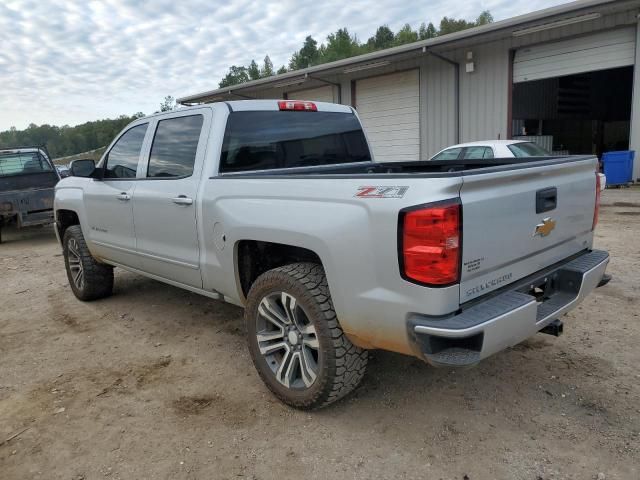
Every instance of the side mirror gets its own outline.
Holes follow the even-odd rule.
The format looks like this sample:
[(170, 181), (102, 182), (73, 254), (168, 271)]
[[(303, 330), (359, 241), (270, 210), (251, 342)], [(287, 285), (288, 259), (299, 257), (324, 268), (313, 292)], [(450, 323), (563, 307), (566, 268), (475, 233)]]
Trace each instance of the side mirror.
[(95, 161), (91, 159), (79, 159), (71, 162), (69, 169), (70, 175), (80, 177), (91, 177), (94, 173), (96, 169), (95, 165)]

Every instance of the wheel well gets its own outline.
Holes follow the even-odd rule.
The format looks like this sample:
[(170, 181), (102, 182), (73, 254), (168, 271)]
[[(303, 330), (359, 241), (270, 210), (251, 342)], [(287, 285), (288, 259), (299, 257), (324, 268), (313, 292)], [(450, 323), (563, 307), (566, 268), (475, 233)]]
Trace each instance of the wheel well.
[(61, 240), (62, 239), (67, 228), (73, 225), (78, 225), (80, 224), (78, 216), (75, 211), (67, 210), (58, 210), (56, 213), (56, 221), (59, 235)]
[(237, 268), (239, 280), (242, 290), (243, 295), (246, 297), (254, 281), (263, 273), (269, 270), (292, 263), (301, 262), (313, 262), (321, 265), (321, 261), (318, 255), (313, 251), (300, 247), (284, 244), (269, 242), (249, 240), (243, 240), (238, 243), (237, 254)]

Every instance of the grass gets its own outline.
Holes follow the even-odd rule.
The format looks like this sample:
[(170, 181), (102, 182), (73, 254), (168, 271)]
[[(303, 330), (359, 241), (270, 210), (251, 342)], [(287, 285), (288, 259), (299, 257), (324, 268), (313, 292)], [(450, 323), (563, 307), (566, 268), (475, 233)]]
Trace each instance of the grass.
[(84, 152), (69, 156), (57, 158), (53, 159), (53, 163), (57, 165), (68, 165), (72, 161), (82, 159), (92, 159), (98, 161), (106, 150), (106, 147), (103, 147), (89, 151)]

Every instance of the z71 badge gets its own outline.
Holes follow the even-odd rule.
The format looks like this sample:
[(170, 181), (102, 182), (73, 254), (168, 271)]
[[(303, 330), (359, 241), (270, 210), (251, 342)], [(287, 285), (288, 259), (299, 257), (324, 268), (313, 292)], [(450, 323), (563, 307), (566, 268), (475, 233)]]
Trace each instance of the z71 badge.
[(407, 186), (360, 186), (354, 197), (371, 198), (402, 198), (405, 194), (409, 187)]

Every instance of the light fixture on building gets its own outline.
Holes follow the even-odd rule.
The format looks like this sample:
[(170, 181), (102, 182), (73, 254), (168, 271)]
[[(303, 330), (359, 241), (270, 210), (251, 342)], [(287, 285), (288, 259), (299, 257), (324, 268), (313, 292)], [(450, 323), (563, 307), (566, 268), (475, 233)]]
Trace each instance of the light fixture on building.
[(591, 13), (568, 18), (556, 21), (513, 31), (512, 35), (516, 37), (560, 27), (574, 24), (597, 19), (601, 17), (600, 13), (594, 12), (596, 13)]
[(350, 73), (359, 71), (364, 70), (385, 66), (390, 64), (390, 61), (379, 61), (381, 62), (369, 63), (355, 66), (347, 68), (343, 70), (343, 73)]
[(472, 73), (475, 71), (475, 67), (474, 56), (472, 51), (467, 51), (466, 54), (466, 60), (465, 69), (466, 73)]
[(294, 79), (288, 80), (274, 84), (273, 87), (276, 88), (284, 87), (302, 84), (303, 83), (307, 80), (307, 76), (302, 77), (298, 77)]

